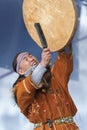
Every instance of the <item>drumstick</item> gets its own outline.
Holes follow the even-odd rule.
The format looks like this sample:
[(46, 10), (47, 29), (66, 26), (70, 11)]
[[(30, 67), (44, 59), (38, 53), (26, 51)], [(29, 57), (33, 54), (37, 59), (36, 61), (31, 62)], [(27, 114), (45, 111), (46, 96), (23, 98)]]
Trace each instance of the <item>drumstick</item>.
[(47, 48), (47, 42), (45, 36), (41, 27), (40, 23), (35, 23), (34, 25), (38, 34), (39, 37), (43, 48)]

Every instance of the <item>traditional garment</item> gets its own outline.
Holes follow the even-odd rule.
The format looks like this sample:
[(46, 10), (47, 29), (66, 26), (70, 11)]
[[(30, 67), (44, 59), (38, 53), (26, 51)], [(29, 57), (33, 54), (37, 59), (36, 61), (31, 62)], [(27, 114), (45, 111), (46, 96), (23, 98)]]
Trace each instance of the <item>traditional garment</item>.
[[(65, 122), (59, 124), (54, 121), (57, 120), (68, 117), (72, 117), (76, 114), (77, 110), (77, 109), (69, 93), (68, 88), (68, 83), (70, 76), (71, 73), (73, 69), (73, 59), (72, 54), (59, 53), (58, 57), (55, 62), (51, 70), (52, 75), (50, 84), (49, 89), (45, 90), (43, 87), (39, 89), (38, 90), (38, 86), (34, 84), (31, 80), (31, 79), (30, 75), (26, 77), (21, 81), (16, 84), (16, 92), (17, 102), (19, 107), (21, 111), (29, 120), (31, 122), (35, 124), (42, 124), (37, 126), (39, 127), (35, 128), (35, 130), (78, 130), (78, 128), (74, 121), (68, 122), (63, 123)], [(46, 121), (49, 120), (50, 120), (52, 125), (50, 128), (49, 124), (51, 124)]]

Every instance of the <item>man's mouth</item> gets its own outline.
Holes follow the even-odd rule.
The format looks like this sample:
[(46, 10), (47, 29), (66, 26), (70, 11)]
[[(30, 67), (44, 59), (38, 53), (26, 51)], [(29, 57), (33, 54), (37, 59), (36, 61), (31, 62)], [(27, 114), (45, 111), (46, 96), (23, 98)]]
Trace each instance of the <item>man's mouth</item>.
[(32, 66), (34, 66), (38, 64), (38, 62), (34, 61), (32, 64)]

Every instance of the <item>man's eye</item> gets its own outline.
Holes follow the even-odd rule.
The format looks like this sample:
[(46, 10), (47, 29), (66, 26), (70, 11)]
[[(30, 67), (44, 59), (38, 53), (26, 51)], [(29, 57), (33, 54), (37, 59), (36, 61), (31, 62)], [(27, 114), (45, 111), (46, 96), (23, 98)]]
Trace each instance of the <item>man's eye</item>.
[(25, 60), (27, 61), (28, 59), (26, 56)]

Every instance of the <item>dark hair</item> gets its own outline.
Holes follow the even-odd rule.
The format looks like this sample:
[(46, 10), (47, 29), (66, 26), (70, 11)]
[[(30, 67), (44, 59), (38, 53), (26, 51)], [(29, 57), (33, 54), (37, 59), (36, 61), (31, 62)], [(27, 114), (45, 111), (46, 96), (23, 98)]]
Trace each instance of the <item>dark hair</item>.
[[(43, 80), (45, 79), (46, 82), (45, 82), (45, 86), (49, 87), (50, 84), (50, 81), (51, 81), (51, 76), (53, 75), (51, 74), (51, 69), (50, 66), (47, 66), (47, 71), (44, 73), (44, 75), (43, 75)], [(44, 82), (44, 81), (43, 82)]]
[(13, 61), (12, 66), (14, 71), (16, 72), (17, 60), (18, 55), (23, 52), (18, 52), (14, 58)]
[[(12, 89), (13, 97), (17, 105), (17, 103), (16, 90), (16, 84), (22, 80), (24, 79), (24, 75), (19, 75), (19, 76), (13, 85)], [(16, 72), (17, 60), (18, 55), (23, 52), (18, 52), (14, 58), (13, 61), (12, 66), (14, 71)]]

